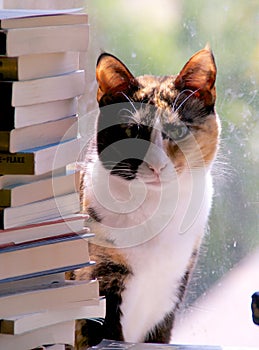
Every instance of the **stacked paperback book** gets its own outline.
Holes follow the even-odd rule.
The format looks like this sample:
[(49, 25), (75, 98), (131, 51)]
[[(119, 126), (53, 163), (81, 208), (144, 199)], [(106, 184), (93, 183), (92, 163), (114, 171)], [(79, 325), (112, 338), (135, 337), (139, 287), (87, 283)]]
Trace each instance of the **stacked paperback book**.
[(104, 300), (99, 299), (98, 281), (66, 281), (64, 272), (91, 265), (88, 250), (88, 238), (92, 236), (84, 227), (85, 217), (80, 214), (79, 187), (79, 173), (71, 166), (76, 160), (80, 151), (80, 140), (78, 132), (77, 99), (84, 91), (85, 78), (84, 71), (79, 69), (79, 54), (86, 51), (88, 43), (88, 26), (86, 14), (66, 11), (51, 11), (1, 10), (0, 15), (0, 83), (1, 101), (0, 118), (0, 348), (25, 350), (47, 345), (49, 349), (64, 349), (64, 344), (73, 345), (75, 319), (104, 316)]

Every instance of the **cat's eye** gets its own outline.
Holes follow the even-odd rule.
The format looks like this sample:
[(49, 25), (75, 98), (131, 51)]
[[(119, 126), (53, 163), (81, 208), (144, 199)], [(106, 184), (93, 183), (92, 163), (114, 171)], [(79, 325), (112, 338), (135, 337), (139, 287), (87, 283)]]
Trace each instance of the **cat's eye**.
[(184, 124), (164, 124), (163, 133), (164, 137), (173, 141), (178, 141), (184, 139), (189, 133), (189, 128)]
[(134, 138), (138, 137), (138, 134), (139, 128), (138, 124), (134, 123), (130, 124), (122, 125), (121, 126), (123, 129), (126, 137), (129, 138)]

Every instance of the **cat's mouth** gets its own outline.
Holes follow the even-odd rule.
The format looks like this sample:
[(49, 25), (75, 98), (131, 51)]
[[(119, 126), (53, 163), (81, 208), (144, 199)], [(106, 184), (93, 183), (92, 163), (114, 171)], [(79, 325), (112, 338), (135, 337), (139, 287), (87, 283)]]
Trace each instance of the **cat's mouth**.
[(159, 175), (155, 175), (153, 176), (141, 176), (137, 177), (137, 181), (138, 180), (149, 186), (161, 186), (161, 185), (163, 181), (160, 177)]

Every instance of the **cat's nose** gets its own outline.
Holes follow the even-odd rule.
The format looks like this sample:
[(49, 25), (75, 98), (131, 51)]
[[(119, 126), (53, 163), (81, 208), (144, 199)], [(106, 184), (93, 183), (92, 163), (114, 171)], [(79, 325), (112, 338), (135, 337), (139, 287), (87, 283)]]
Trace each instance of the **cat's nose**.
[(160, 175), (163, 170), (164, 168), (165, 170), (166, 164), (150, 165), (149, 163), (148, 168), (156, 175)]

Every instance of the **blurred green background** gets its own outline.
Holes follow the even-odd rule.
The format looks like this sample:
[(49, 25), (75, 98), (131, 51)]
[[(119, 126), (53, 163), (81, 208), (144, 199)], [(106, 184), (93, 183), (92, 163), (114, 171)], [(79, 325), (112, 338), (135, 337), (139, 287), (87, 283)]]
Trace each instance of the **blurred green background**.
[[(222, 121), (222, 136), (221, 149), (215, 168), (215, 197), (208, 230), (202, 252), (189, 294), (188, 299), (191, 302), (228, 271), (239, 261), (259, 246), (259, 142), (258, 89), (259, 67), (259, 0), (219, 0), (215, 1), (195, 0), (95, 0), (88, 3), (87, 10), (89, 17), (91, 36), (87, 61), (88, 94), (92, 94), (95, 88), (93, 84), (96, 60), (101, 51), (107, 51), (119, 57), (135, 75), (150, 74), (160, 75), (177, 74), (191, 55), (209, 43), (214, 53), (218, 70), (217, 83), (217, 111)], [(89, 111), (94, 108), (93, 104), (88, 102), (86, 107)], [(92, 101), (92, 95), (86, 101)]]

